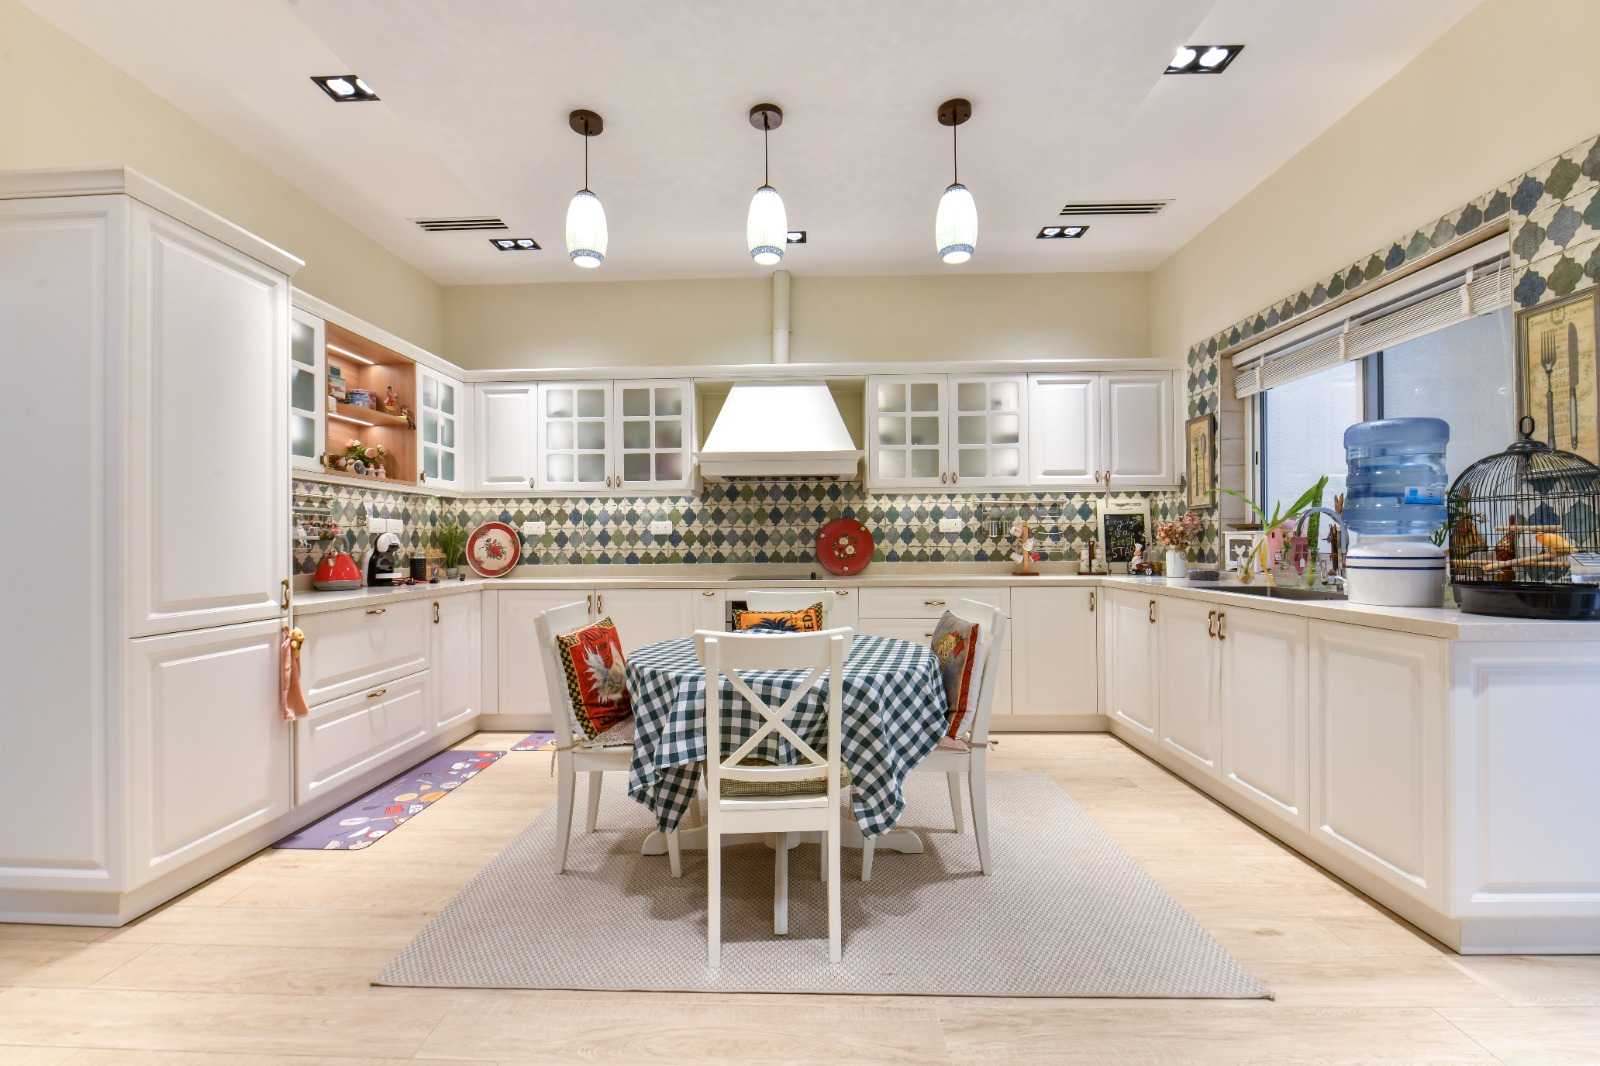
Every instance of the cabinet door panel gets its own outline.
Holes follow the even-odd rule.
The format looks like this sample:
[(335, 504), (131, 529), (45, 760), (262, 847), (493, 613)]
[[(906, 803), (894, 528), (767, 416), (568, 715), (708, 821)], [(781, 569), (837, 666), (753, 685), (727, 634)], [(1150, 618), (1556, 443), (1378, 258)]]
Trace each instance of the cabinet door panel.
[(436, 488), (458, 488), (466, 483), (466, 471), (462, 447), (465, 443), (462, 420), (465, 385), (420, 363), (417, 365), (418, 473), (419, 483)]
[(701, 590), (683, 589), (605, 589), (596, 592), (595, 617), (610, 617), (616, 626), (624, 653), (659, 641), (691, 636), (701, 622)]
[(429, 667), (431, 604), (420, 599), (387, 604), (381, 607), (358, 607), (300, 617), (297, 623), (307, 637), (301, 653), (303, 685), (308, 704), (313, 706)]
[(1216, 773), (1217, 734), (1215, 661), (1217, 640), (1212, 636), (1215, 608), (1205, 602), (1163, 597), (1157, 602), (1157, 625), (1160, 654), (1157, 664), (1160, 714), (1160, 746), (1191, 766), (1212, 776)]
[(1106, 666), (1108, 708), (1110, 716), (1133, 727), (1137, 733), (1153, 741), (1157, 732), (1159, 692), (1155, 672), (1158, 655), (1158, 633), (1151, 617), (1153, 597), (1121, 590), (1102, 590), (1105, 595), (1107, 649)]
[(481, 710), (482, 665), (481, 644), (482, 622), (482, 597), (475, 593), (443, 597), (431, 605), (434, 611), (432, 633), (431, 666), (434, 682), (434, 731), (443, 732), (477, 716)]
[(951, 412), (950, 457), (951, 482), (969, 489), (1026, 484), (1029, 474), (1027, 460), (1027, 377), (1019, 376), (950, 377), (949, 382)]
[(692, 481), (691, 460), (694, 435), (692, 382), (681, 380), (616, 381), (615, 391), (614, 486), (637, 492), (668, 492), (686, 488)]
[(476, 405), (475, 410), (476, 446), (473, 458), (476, 488), (486, 490), (525, 491), (533, 486), (535, 469), (535, 408), (536, 384), (484, 384), (475, 385)]
[(326, 358), (324, 324), (322, 319), (298, 308), (293, 308), (290, 326), (291, 345), (290, 352), (289, 446), (292, 465), (297, 469), (323, 470), (321, 459), (326, 438)]
[(1067, 375), (1031, 375), (1029, 381), (1030, 479), (1035, 485), (1094, 487), (1103, 468), (1100, 376), (1096, 374), (1071, 374)]
[(546, 715), (552, 713), (545, 672), (545, 657), (538, 644), (535, 620), (540, 612), (575, 602), (586, 602), (591, 594), (587, 591), (571, 590), (508, 590), (497, 593), (497, 613), (498, 713)]
[[(288, 472), (286, 376), (288, 372), (288, 281), (283, 275), (178, 222), (134, 204), (129, 382), (128, 603), (130, 633), (141, 635), (277, 617), (281, 581), (288, 576)], [(216, 550), (198, 551), (201, 541), (216, 545)]]
[(303, 804), (361, 777), (423, 742), (432, 733), (432, 700), (427, 671), (322, 705), (296, 723), (296, 802)]
[(1112, 474), (1114, 486), (1163, 486), (1177, 484), (1174, 439), (1176, 433), (1172, 375), (1166, 372), (1136, 372), (1102, 375), (1101, 386), (1105, 396), (1106, 438), (1105, 467)]
[(291, 726), (282, 720), (278, 704), (280, 627), (273, 621), (134, 640), (129, 647), (129, 809), (125, 818), (130, 834), (128, 887), (147, 882), (289, 812), (292, 803)]
[(945, 377), (882, 376), (867, 379), (868, 485), (885, 489), (932, 488), (949, 484), (949, 469), (946, 456), (947, 436), (947, 383)]
[(1309, 628), (1306, 620), (1245, 609), (1229, 609), (1224, 613), (1218, 645), (1219, 704), (1221, 728), (1220, 769), (1224, 783), (1257, 805), (1303, 830), (1308, 828), (1307, 736), (1306, 729), (1309, 686), (1308, 665)]
[(1017, 588), (1011, 590), (1012, 695), (1010, 701), (1011, 713), (1030, 715), (1099, 714), (1097, 670), (1097, 638), (1096, 615), (1090, 608), (1091, 589)]
[(535, 483), (541, 491), (590, 491), (610, 488), (613, 475), (611, 452), (612, 387), (610, 382), (545, 382), (538, 385), (537, 420), (539, 461)]

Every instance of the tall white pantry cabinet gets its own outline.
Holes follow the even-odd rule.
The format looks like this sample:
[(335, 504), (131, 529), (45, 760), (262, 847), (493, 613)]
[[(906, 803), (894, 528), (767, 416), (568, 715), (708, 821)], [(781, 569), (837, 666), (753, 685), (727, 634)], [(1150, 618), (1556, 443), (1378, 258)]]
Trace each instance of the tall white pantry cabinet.
[(261, 834), (293, 809), (292, 730), (278, 715), (278, 655), (287, 577), (289, 280), (300, 261), (129, 170), (100, 168), (0, 174), (0, 355), (5, 367), (0, 446), (12, 459), (0, 468), (9, 519), (0, 524), (0, 556), (7, 560), (10, 622), (1, 641), (0, 774), (13, 798), (11, 816), (0, 820), (0, 919), (117, 924), (262, 846)]

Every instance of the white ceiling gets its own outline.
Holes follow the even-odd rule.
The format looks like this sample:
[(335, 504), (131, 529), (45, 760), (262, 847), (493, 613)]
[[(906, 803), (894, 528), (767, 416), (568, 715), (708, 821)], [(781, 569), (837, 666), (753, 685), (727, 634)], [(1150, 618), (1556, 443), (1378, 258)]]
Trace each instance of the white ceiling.
[[(755, 102), (779, 103), (786, 121), (771, 137), (772, 180), (810, 244), (791, 248), (783, 264), (800, 275), (1146, 270), (1160, 263), (1474, 7), (1481, 0), (1140, 0), (823, 0), (753, 3), (748, 0), (460, 0), (22, 0), (27, 5), (442, 284), (759, 276), (743, 245), (746, 206), (761, 177), (761, 139), (746, 117)], [(960, 131), (961, 175), (980, 205), (979, 251), (965, 267), (943, 267), (933, 252), (933, 211), (950, 175), (950, 132), (935, 121), (937, 104), (956, 95), (972, 100), (974, 116)], [(582, 106), (601, 113), (607, 129), (591, 143), (591, 185), (607, 208), (611, 247), (600, 271), (579, 271), (564, 256), (564, 208), (582, 181), (582, 139), (567, 127), (568, 111)], [(1035, 241), (1068, 199), (1174, 199), (1159, 217), (1093, 219), (1083, 240)], [(494, 213), (545, 247), (538, 253), (497, 253), (483, 234), (423, 234), (408, 218)], [(1181, 43), (1245, 43), (1246, 51), (1222, 76), (1162, 77), (1161, 70)], [(383, 98), (376, 104), (333, 104), (308, 79), (310, 75), (357, 73)]]

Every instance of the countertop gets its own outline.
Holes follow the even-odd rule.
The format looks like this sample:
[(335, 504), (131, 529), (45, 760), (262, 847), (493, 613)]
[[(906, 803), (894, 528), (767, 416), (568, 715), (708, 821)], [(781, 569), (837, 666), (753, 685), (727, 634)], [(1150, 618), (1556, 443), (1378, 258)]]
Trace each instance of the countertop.
[(1308, 601), (1277, 599), (1239, 593), (1237, 581), (1213, 585), (1118, 575), (1080, 575), (1046, 567), (1036, 577), (1013, 576), (1007, 563), (988, 568), (917, 564), (877, 564), (861, 576), (839, 577), (809, 565), (771, 564), (765, 567), (696, 564), (619, 567), (542, 566), (517, 568), (511, 576), (495, 579), (472, 578), (438, 583), (327, 592), (300, 590), (293, 595), (297, 615), (311, 615), (345, 608), (486, 591), (631, 588), (692, 589), (927, 587), (951, 588), (1016, 587), (1072, 587), (1118, 589), (1144, 595), (1198, 600), (1238, 609), (1249, 609), (1452, 640), (1494, 642), (1557, 641), (1600, 643), (1600, 622), (1551, 622), (1468, 614), (1452, 608), (1434, 609), (1365, 606), (1334, 600)]

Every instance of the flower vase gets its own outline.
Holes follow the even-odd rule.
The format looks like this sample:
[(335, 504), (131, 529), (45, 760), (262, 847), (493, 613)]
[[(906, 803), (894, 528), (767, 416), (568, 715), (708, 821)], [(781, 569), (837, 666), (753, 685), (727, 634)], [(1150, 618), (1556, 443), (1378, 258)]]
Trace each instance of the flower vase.
[(1182, 580), (1187, 578), (1187, 557), (1184, 551), (1174, 548), (1168, 548), (1165, 554), (1164, 574), (1170, 580)]

